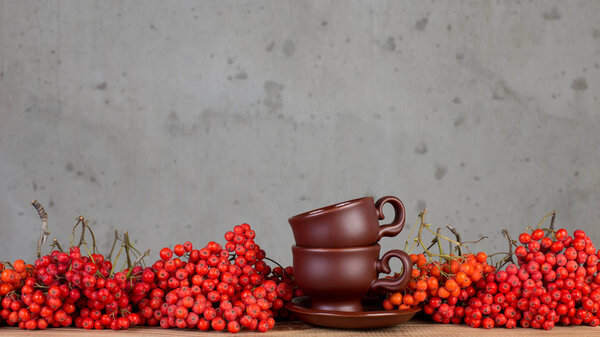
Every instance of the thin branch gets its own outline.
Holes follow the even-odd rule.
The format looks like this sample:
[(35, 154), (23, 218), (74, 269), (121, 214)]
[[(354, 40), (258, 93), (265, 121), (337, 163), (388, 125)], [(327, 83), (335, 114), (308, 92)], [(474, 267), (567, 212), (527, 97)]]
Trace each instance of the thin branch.
[(477, 240), (473, 241), (465, 241), (461, 243), (463, 244), (472, 244), (477, 243), (483, 240), (488, 238), (487, 236), (483, 236), (481, 237)]
[(537, 228), (539, 229), (544, 221), (550, 216), (553, 216), (551, 215), (556, 214), (556, 211), (552, 211), (545, 215), (544, 216), (540, 221), (538, 224)]
[(82, 222), (82, 226), (87, 229), (90, 233), (92, 237), (93, 245), (93, 253), (97, 253), (97, 247), (94, 233), (89, 225), (89, 220), (85, 220)]
[(124, 241), (125, 249), (127, 260), (127, 265), (130, 270), (132, 265), (129, 249), (130, 247), (131, 246), (129, 238), (128, 231), (124, 231)]
[[(404, 251), (406, 251), (408, 246), (408, 243), (413, 234), (415, 228), (418, 226), (419, 222), (419, 218), (418, 217), (417, 220), (415, 224), (411, 229), (407, 238), (406, 243), (405, 241)], [(419, 213), (419, 217), (421, 216), (421, 213)]]
[(441, 242), (439, 239), (440, 235), (442, 229), (441, 228), (437, 228), (437, 238), (438, 236), (437, 243), (440, 256), (441, 255), (445, 255), (445, 254), (442, 247)]
[[(427, 224), (424, 219), (427, 211), (427, 209), (426, 209), (421, 213), (419, 214), (420, 220), (420, 224), (416, 239), (421, 247), (423, 247), (424, 251), (427, 255), (429, 257), (439, 257), (443, 258), (456, 259), (461, 258), (457, 256), (450, 256), (439, 254), (435, 254), (430, 252), (426, 247), (423, 242), (422, 237), (422, 232), (423, 228), (431, 232), (435, 235), (437, 235), (437, 233), (432, 231), (428, 227), (432, 224)], [(440, 235), (438, 235), (438, 241), (439, 239), (440, 238), (445, 238), (444, 236)], [(453, 242), (455, 241), (453, 240), (449, 240)]]
[(52, 246), (58, 248), (58, 249), (60, 252), (64, 252), (61, 246), (56, 238), (55, 239), (54, 237)]
[(447, 225), (446, 228), (456, 237), (456, 241), (460, 243), (461, 244), (457, 245), (458, 255), (461, 256), (462, 256), (462, 252), (461, 245), (462, 244), (461, 237), (460, 233), (458, 232), (456, 228), (450, 225)]
[(436, 236), (431, 242), (429, 246), (427, 248), (428, 250), (432, 248), (437, 242), (438, 244), (438, 237)]
[(41, 232), (40, 237), (37, 244), (37, 258), (39, 259), (41, 256), (41, 248), (42, 244), (46, 241), (48, 236), (50, 235), (50, 231), (48, 229), (48, 219), (47, 214), (44, 208), (37, 200), (33, 200), (31, 203), (38, 213), (42, 223), (42, 228)]
[(1, 263), (8, 266), (13, 269), (14, 269), (14, 268), (11, 262), (9, 261), (0, 261), (0, 263)]
[(85, 234), (86, 229), (84, 225), (85, 220), (83, 216), (79, 216), (77, 224), (75, 226), (82, 224), (81, 228), (81, 232), (80, 239), (78, 245), (79, 248), (82, 244), (84, 240)]
[(552, 214), (550, 226), (550, 230), (554, 231), (555, 221), (557, 213), (557, 212), (558, 211), (554, 210), (550, 213)]
[(118, 232), (119, 231), (115, 229), (114, 233), (115, 235), (113, 243), (111, 248), (109, 254), (108, 254), (106, 259), (110, 261), (112, 256), (112, 254), (116, 245), (116, 244), (119, 239)]
[(127, 276), (127, 278), (131, 275), (133, 268), (141, 262), (145, 257), (149, 256), (150, 252), (150, 249), (148, 249), (142, 254), (138, 257), (138, 258), (133, 264), (129, 270)]
[(502, 229), (502, 234), (505, 236), (508, 241), (509, 248), (508, 252), (505, 257), (500, 260), (496, 265), (496, 269), (499, 270), (505, 265), (509, 263), (509, 262), (514, 263), (513, 256), (513, 245), (514, 243), (509, 234), (508, 230), (505, 228)]
[(458, 242), (440, 234), (437, 232), (432, 231), (429, 227), (429, 225), (426, 225), (425, 229), (431, 233), (439, 237), (440, 238), (444, 239), (453, 243), (457, 245), (458, 245), (462, 244)]
[(147, 249), (143, 254), (139, 256), (137, 260), (133, 263), (132, 268), (141, 263), (143, 259), (144, 258), (148, 256), (149, 256), (151, 250), (149, 249)]
[(113, 273), (118, 261), (121, 254), (124, 249), (124, 245), (121, 245), (121, 247), (118, 252), (114, 262), (113, 261), (112, 266), (109, 275), (111, 278), (113, 275)]
[(418, 238), (414, 238), (413, 241), (413, 242), (410, 248), (407, 252), (409, 255), (411, 254), (413, 249), (414, 249), (414, 247), (418, 245)]
[(286, 272), (284, 267), (281, 264), (274, 260), (270, 258), (266, 257), (263, 258), (274, 263), (279, 267), (282, 269), (283, 273), (284, 274), (290, 279), (294, 280), (294, 277), (290, 275)]
[(503, 228), (502, 233), (507, 239), (509, 243), (509, 257), (512, 262), (513, 248), (513, 241), (510, 236), (508, 230), (505, 228)]

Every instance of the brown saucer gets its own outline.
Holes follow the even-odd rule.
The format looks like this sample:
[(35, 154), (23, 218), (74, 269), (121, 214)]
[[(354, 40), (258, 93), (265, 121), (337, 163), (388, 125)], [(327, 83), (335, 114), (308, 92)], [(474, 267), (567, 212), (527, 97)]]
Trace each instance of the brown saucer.
[(367, 304), (365, 306), (367, 310), (358, 312), (330, 311), (316, 310), (310, 308), (310, 299), (306, 296), (292, 299), (292, 302), (286, 304), (286, 309), (294, 313), (297, 318), (307, 323), (319, 326), (327, 327), (351, 329), (362, 329), (379, 328), (391, 326), (407, 322), (417, 313), (422, 309), (414, 309), (385, 311), (378, 308), (373, 311)]

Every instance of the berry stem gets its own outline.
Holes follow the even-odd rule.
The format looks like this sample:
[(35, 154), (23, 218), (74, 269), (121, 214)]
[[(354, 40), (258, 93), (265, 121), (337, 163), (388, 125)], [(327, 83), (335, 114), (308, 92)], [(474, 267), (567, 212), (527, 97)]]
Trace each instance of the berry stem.
[[(508, 251), (508, 253), (503, 253), (507, 255), (499, 261), (496, 265), (496, 270), (500, 270), (503, 266), (509, 263), (509, 262), (514, 263), (513, 256), (513, 244), (515, 244), (511, 238), (507, 229), (503, 227), (502, 232), (503, 236), (505, 236), (508, 241), (509, 246)], [(497, 254), (492, 254), (494, 255), (488, 256), (490, 257)]]
[(469, 247), (465, 245), (468, 244), (472, 244), (477, 243), (483, 240), (488, 238), (487, 236), (483, 236), (478, 239), (474, 241), (465, 241), (461, 242), (461, 245), (465, 246), (467, 248)]
[(114, 262), (113, 261), (112, 266), (109, 274), (111, 278), (113, 275), (114, 269), (124, 248), (123, 249), (123, 245), (121, 245), (121, 247), (118, 252)]
[[(445, 254), (442, 247), (441, 242), (438, 238), (442, 236), (440, 234), (442, 229), (440, 228), (438, 228), (436, 232), (436, 239), (438, 247), (439, 253), (440, 255), (444, 256)], [(440, 260), (441, 262), (441, 257)]]
[[(461, 236), (457, 229), (454, 227), (450, 225), (447, 225), (446, 228), (456, 237), (456, 241), (462, 244), (461, 237)], [(461, 245), (459, 244), (456, 249), (457, 249), (459, 257), (460, 256), (462, 256), (462, 252)]]
[[(427, 208), (421, 213), (419, 214), (420, 224), (416, 240), (417, 240), (419, 245), (423, 248), (428, 257), (437, 257), (445, 259), (459, 259), (463, 257), (459, 256), (442, 254), (435, 254), (430, 251), (424, 244), (422, 238), (422, 234), (423, 228), (437, 236), (437, 239), (444, 239), (452, 242), (458, 245), (462, 245), (459, 242), (452, 240), (429, 229), (429, 227), (432, 225), (425, 222), (424, 218), (426, 214)], [(440, 253), (443, 253), (443, 251), (440, 243)]]
[(83, 216), (79, 216), (78, 219), (77, 223), (74, 228), (81, 224), (81, 233), (78, 245), (76, 246), (80, 247), (84, 241), (85, 233), (86, 228), (85, 227), (83, 224), (85, 220)]
[(288, 274), (287, 273), (282, 265), (276, 261), (270, 258), (265, 256), (264, 259), (265, 259), (274, 263), (282, 269), (284, 274), (289, 278), (293, 280), (294, 278)]
[[(96, 264), (96, 262), (94, 258), (90, 252), (89, 248), (88, 248), (86, 243), (84, 240), (83, 245), (84, 247), (93, 264), (97, 265)], [(98, 269), (95, 274), (99, 276), (100, 277), (102, 277), (102, 275)]]
[(127, 265), (130, 270), (132, 265), (132, 264), (129, 250), (131, 245), (130, 242), (129, 238), (128, 231), (124, 231), (124, 240), (125, 249), (127, 260)]
[(82, 223), (82, 224), (90, 233), (92, 237), (93, 245), (93, 252), (96, 253), (97, 253), (97, 247), (94, 233), (89, 225), (89, 220), (84, 220)]
[(550, 230), (554, 231), (555, 221), (557, 213), (556, 209), (551, 212), (552, 214), (550, 226)]
[[(130, 243), (130, 246), (129, 246), (137, 256), (142, 255), (142, 253), (138, 250)], [(184, 257), (186, 256), (185, 254)]]
[(5, 265), (9, 266), (9, 267), (14, 269), (13, 264), (12, 266), (11, 262), (7, 261), (0, 261), (0, 263), (4, 264)]
[[(425, 210), (419, 214), (420, 222), (419, 229), (417, 235), (418, 243), (424, 250), (426, 254), (430, 257), (445, 257), (439, 254), (434, 254), (430, 252), (428, 248), (424, 245), (422, 238), (422, 234), (423, 228), (427, 228), (428, 230), (432, 232), (432, 231), (428, 229), (428, 226), (430, 226), (430, 224), (426, 224), (424, 219), (427, 211), (427, 209), (423, 209)], [(436, 234), (435, 232), (432, 233)]]
[(554, 210), (544, 215), (544, 216), (540, 221), (538, 224), (536, 228), (539, 229), (544, 221), (550, 216), (556, 215), (556, 211)]
[(434, 238), (431, 242), (427, 248), (427, 249), (431, 249), (437, 242), (438, 244), (438, 239), (439, 238), (435, 237)]
[(33, 200), (31, 203), (38, 213), (42, 223), (42, 228), (39, 240), (38, 239), (36, 255), (37, 254), (37, 259), (41, 258), (41, 247), (42, 245), (50, 234), (50, 232), (48, 229), (48, 219), (47, 214), (44, 208), (37, 200)]
[(431, 226), (428, 224), (426, 224), (425, 229), (427, 230), (431, 233), (437, 236), (438, 237), (453, 243), (456, 245), (461, 245), (461, 243), (451, 239), (447, 237), (440, 234), (440, 231), (436, 232), (432, 231), (429, 227)]
[(119, 231), (115, 229), (114, 233), (115, 235), (111, 249), (106, 259), (109, 260), (111, 260), (111, 257), (117, 242), (119, 239), (118, 232)]
[(56, 248), (59, 248), (57, 249), (61, 252), (65, 252), (64, 251), (56, 238), (54, 238), (53, 241), (52, 245), (50, 245)]
[(129, 270), (127, 274), (126, 278), (129, 278), (130, 277), (134, 267), (140, 263), (141, 262), (142, 262), (145, 257), (149, 256), (150, 252), (150, 249), (149, 249), (139, 256), (139, 257), (133, 264), (131, 268)]
[(419, 239), (415, 238), (414, 237), (413, 242), (408, 252), (408, 254), (411, 254), (413, 249), (414, 249), (414, 247), (418, 244), (418, 240)]
[[(411, 229), (405, 243), (404, 250), (405, 251), (407, 250), (408, 244), (409, 241), (413, 234), (415, 228), (418, 226), (419, 222), (419, 216), (416, 221), (415, 224)], [(411, 247), (411, 251), (415, 243), (413, 239), (413, 244)], [(421, 214), (420, 212), (419, 214)]]

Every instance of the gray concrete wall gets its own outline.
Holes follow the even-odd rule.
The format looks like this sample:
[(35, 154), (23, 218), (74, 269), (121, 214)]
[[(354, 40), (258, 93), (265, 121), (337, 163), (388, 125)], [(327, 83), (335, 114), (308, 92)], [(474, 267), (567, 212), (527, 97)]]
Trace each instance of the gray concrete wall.
[[(429, 208), (429, 220), (436, 225), (455, 224), (469, 240), (487, 234), (486, 249), (502, 249), (506, 245), (498, 232), (503, 225), (515, 233), (523, 226), (537, 222), (548, 210), (559, 209), (559, 223), (589, 231), (594, 239), (600, 241), (600, 1), (75, 1), (1, 1), (0, 8), (0, 245), (2, 258), (33, 257), (40, 222), (29, 203), (35, 197), (48, 207), (51, 231), (65, 242), (76, 215), (92, 218), (103, 249), (109, 248), (113, 228), (128, 229), (141, 247), (157, 248), (191, 239), (197, 244), (219, 239), (227, 229), (244, 221), (252, 224), (269, 255), (290, 264), (292, 237), (287, 221), (288, 216), (324, 205), (365, 195), (395, 194), (405, 202), (411, 227), (420, 208)], [(397, 239), (384, 239), (385, 248), (403, 246), (408, 230)]]

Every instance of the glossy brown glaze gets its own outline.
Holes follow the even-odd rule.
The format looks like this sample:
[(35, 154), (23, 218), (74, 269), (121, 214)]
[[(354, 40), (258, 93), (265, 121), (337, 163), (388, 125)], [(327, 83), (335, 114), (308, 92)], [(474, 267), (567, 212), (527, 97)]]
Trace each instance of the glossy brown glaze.
[[(296, 244), (303, 247), (336, 248), (367, 246), (377, 243), (382, 236), (394, 236), (402, 231), (405, 221), (405, 211), (403, 203), (397, 198), (392, 196), (384, 196), (375, 203), (373, 197), (366, 197), (343, 202), (300, 214), (289, 218)], [(379, 220), (385, 219), (382, 210), (386, 202), (393, 206), (395, 213), (393, 221), (386, 225), (379, 225)]]
[(368, 303), (363, 303), (366, 310), (357, 312), (331, 311), (324, 311), (311, 309), (310, 304), (310, 299), (307, 297), (300, 297), (292, 300), (292, 302), (286, 304), (286, 308), (290, 311), (294, 313), (297, 318), (307, 323), (319, 326), (327, 327), (351, 329), (365, 329), (386, 327), (404, 323), (410, 320), (420, 309), (416, 308), (414, 309), (385, 311), (379, 306)]
[[(353, 311), (362, 311), (361, 300), (370, 289), (377, 291), (384, 290), (392, 292), (401, 290), (408, 284), (412, 270), (412, 264), (408, 255), (400, 250), (390, 250), (379, 259), (380, 246), (377, 244), (372, 246), (345, 248), (308, 248), (292, 245), (294, 274), (297, 284), (311, 300), (313, 309), (320, 310)], [(403, 264), (403, 271), (401, 275), (391, 278), (376, 279), (380, 272), (390, 272), (388, 261), (393, 257), (399, 258)]]

